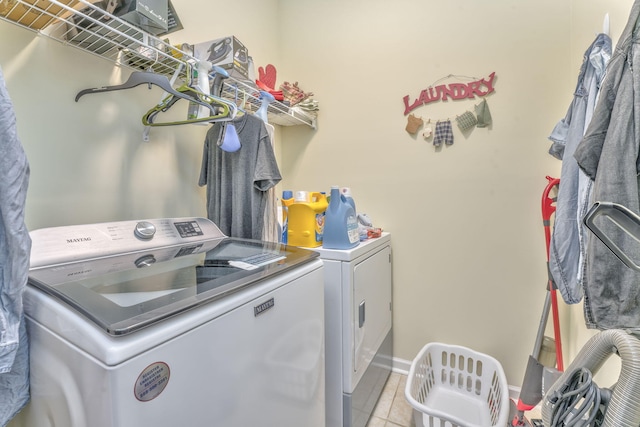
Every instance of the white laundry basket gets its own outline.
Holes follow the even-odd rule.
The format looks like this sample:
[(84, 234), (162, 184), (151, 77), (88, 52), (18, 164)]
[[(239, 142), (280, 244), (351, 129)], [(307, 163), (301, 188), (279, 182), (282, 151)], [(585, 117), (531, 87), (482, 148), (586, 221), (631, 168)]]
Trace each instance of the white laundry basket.
[(413, 408), (416, 427), (504, 427), (508, 425), (509, 411), (509, 401), (507, 380), (501, 365), (497, 360), (487, 355), (459, 346), (440, 343), (430, 343), (423, 347), (412, 363), (406, 383), (405, 396)]

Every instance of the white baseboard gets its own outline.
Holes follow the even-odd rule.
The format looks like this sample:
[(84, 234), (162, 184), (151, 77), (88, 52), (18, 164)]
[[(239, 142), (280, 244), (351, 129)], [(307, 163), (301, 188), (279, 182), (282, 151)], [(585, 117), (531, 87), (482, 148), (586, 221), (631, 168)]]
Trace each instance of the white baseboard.
[(392, 359), (392, 371), (400, 374), (407, 375), (408, 375), (411, 365), (412, 361), (410, 361), (394, 357)]

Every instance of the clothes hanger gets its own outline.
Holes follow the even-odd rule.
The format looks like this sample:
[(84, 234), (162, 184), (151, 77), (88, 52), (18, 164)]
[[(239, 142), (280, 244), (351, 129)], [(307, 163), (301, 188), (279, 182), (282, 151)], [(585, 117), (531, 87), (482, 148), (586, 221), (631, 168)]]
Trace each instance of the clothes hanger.
[[(181, 94), (179, 95), (172, 94), (164, 99), (158, 104), (145, 113), (142, 119), (144, 126), (163, 126), (187, 124), (209, 123), (214, 122), (229, 121), (236, 117), (239, 108), (233, 103), (221, 97), (222, 81), (230, 76), (223, 68), (209, 65), (204, 68), (212, 68), (213, 72), (207, 77), (211, 76), (213, 80), (211, 84), (213, 88), (213, 94), (206, 93), (195, 87), (184, 84), (175, 90)], [(210, 115), (178, 121), (158, 123), (154, 121), (156, 116), (161, 112), (165, 112), (182, 98), (199, 103), (204, 102), (210, 111)], [(193, 76), (193, 73), (189, 65), (187, 75)]]
[[(178, 66), (175, 69), (170, 79), (169, 78), (170, 87), (174, 88), (173, 87), (175, 83), (180, 76), (184, 68), (186, 68), (187, 74), (188, 76), (191, 71), (191, 64), (186, 62), (180, 62)], [(144, 142), (148, 142), (150, 138), (149, 136), (151, 128), (152, 127), (145, 124), (142, 137)], [(161, 101), (169, 94), (165, 91), (163, 91), (159, 102), (163, 102)]]
[(179, 98), (185, 98), (196, 102), (204, 106), (211, 106), (208, 103), (199, 101), (198, 99), (192, 99), (189, 95), (174, 89), (166, 76), (152, 72), (144, 71), (133, 71), (127, 81), (119, 85), (107, 86), (96, 88), (86, 89), (79, 91), (75, 98), (76, 103), (83, 95), (111, 91), (129, 89), (147, 83), (150, 87), (152, 84), (161, 88), (166, 92)]
[(609, 15), (610, 14), (606, 13), (604, 18), (603, 25), (603, 33), (606, 35), (610, 35), (610, 28)]
[[(213, 66), (209, 76), (212, 82), (211, 85), (211, 95), (222, 97), (223, 92), (225, 92), (225, 85), (224, 80), (230, 77), (228, 73), (225, 69), (218, 66)], [(233, 91), (233, 103), (236, 107), (237, 111), (236, 116), (241, 115), (246, 113), (245, 109), (242, 106), (246, 105), (247, 91), (243, 89), (243, 98), (241, 103), (238, 94), (239, 92), (238, 83), (228, 85), (227, 93)]]
[[(237, 109), (233, 104), (221, 98), (208, 95), (186, 84), (184, 84), (178, 88), (173, 88), (167, 77), (153, 72), (143, 71), (133, 71), (127, 81), (119, 85), (107, 86), (82, 90), (75, 97), (76, 103), (83, 95), (103, 92), (129, 89), (146, 83), (150, 86), (153, 84), (164, 90), (169, 96), (165, 97), (160, 103), (148, 111), (143, 117), (143, 124), (146, 126), (155, 126), (181, 124), (217, 121), (221, 121), (225, 119), (231, 120), (235, 116)], [(154, 123), (153, 120), (158, 113), (166, 111), (180, 99), (184, 99), (198, 104), (205, 107), (210, 111), (211, 115), (198, 119), (192, 119), (183, 121), (160, 123)]]
[[(225, 99), (216, 96), (204, 94), (198, 90), (188, 85), (184, 84), (175, 90), (181, 95), (179, 96), (169, 95), (165, 99), (145, 113), (142, 119), (144, 126), (164, 126), (213, 122), (228, 121), (232, 120), (236, 115), (238, 110), (235, 104)], [(206, 105), (213, 113), (208, 116), (177, 121), (160, 123), (154, 122), (156, 116), (161, 112), (165, 112), (181, 99), (185, 99)]]

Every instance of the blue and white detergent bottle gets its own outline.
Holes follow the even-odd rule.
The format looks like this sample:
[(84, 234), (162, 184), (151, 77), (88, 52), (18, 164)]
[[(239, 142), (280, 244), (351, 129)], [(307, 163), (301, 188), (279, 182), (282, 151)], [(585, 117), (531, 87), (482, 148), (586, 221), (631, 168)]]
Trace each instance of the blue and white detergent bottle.
[(355, 210), (342, 193), (338, 186), (331, 186), (330, 201), (325, 213), (325, 222), (322, 247), (329, 249), (349, 249), (359, 245), (359, 233), (357, 216)]

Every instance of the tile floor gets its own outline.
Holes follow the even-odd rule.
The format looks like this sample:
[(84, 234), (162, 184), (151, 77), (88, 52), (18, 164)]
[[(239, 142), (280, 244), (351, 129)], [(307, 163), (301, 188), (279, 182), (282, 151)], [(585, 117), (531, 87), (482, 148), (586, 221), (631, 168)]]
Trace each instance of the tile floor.
[[(392, 372), (389, 377), (371, 417), (366, 427), (415, 427), (412, 408), (407, 402), (404, 395), (404, 391), (407, 378), (404, 374)], [(538, 406), (526, 414), (527, 419), (541, 418), (541, 412)]]
[(405, 399), (404, 392), (407, 376), (402, 374), (392, 372), (389, 377), (371, 417), (366, 427), (414, 427), (412, 408)]

